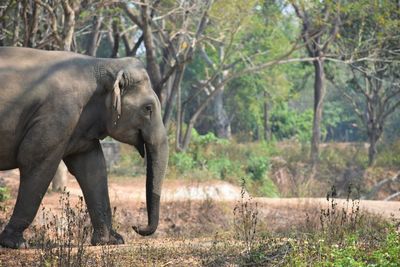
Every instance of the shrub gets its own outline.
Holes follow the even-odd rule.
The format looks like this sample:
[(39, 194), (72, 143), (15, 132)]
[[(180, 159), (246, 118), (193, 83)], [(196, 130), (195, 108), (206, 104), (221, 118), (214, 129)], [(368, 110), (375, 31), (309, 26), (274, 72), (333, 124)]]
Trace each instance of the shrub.
[(234, 169), (234, 163), (232, 163), (229, 159), (225, 157), (221, 157), (221, 158), (212, 159), (207, 162), (207, 168), (220, 179), (225, 180), (228, 176), (229, 175), (233, 173), (231, 169)]
[(234, 208), (233, 212), (234, 214), (234, 229), (236, 234), (236, 238), (241, 241), (245, 243), (245, 251), (248, 256), (255, 247), (256, 234), (258, 219), (258, 206), (257, 202), (254, 202), (252, 198), (248, 196), (245, 187), (247, 183), (243, 179), (241, 189), (241, 197), (240, 199)]
[(375, 264), (375, 266), (399, 266), (400, 244), (400, 233), (396, 231), (395, 225), (391, 224), (389, 228), (388, 232), (382, 246), (376, 251), (372, 255), (371, 259)]
[(10, 197), (8, 190), (6, 187), (0, 186), (0, 202), (2, 202), (6, 200)]
[(253, 156), (249, 158), (247, 165), (246, 172), (253, 181), (262, 181), (266, 174), (266, 173), (269, 169), (269, 163), (265, 157), (259, 156)]
[(178, 170), (180, 173), (184, 173), (189, 171), (192, 170), (195, 165), (195, 163), (193, 159), (190, 154), (179, 152), (181, 153), (174, 153), (170, 158), (170, 164), (174, 165)]
[(400, 165), (400, 139), (393, 143), (393, 144), (381, 147), (381, 151), (378, 153), (376, 161), (375, 166), (392, 168), (397, 169)]
[(261, 196), (270, 197), (279, 197), (280, 195), (278, 187), (275, 184), (270, 178), (266, 177), (264, 177), (264, 179), (260, 185), (261, 186), (256, 186), (256, 189), (253, 191), (255, 191), (257, 195)]
[(312, 118), (313, 114), (311, 109), (308, 109), (300, 113), (293, 110), (286, 103), (278, 106), (272, 110), (271, 119), (271, 129), (274, 136), (279, 140), (285, 139), (296, 138), (302, 142), (310, 140), (311, 136), (312, 122)]
[(40, 263), (40, 266), (87, 266), (89, 259), (89, 254), (85, 244), (91, 231), (91, 226), (87, 224), (90, 218), (82, 197), (79, 198), (79, 202), (74, 206), (71, 205), (69, 192), (64, 191), (59, 200), (62, 211), (61, 215), (51, 213), (43, 207), (42, 212), (42, 218), (43, 224), (39, 226), (33, 226), (34, 230), (34, 235), (29, 241), (30, 246), (38, 248), (37, 252)]

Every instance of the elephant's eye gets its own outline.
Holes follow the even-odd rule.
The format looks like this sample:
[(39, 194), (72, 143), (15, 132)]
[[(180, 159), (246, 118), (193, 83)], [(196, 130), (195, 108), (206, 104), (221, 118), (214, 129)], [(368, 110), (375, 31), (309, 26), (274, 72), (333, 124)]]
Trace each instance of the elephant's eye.
[(151, 117), (153, 110), (153, 105), (151, 104), (147, 104), (145, 105), (144, 106), (144, 110), (145, 114), (150, 116)]

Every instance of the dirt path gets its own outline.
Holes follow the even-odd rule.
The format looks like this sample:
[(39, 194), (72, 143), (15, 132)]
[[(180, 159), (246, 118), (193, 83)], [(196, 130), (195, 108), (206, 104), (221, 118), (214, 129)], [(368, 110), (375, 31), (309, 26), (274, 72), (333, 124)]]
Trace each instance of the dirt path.
[[(236, 203), (241, 198), (240, 188), (226, 182), (220, 181), (208, 181), (204, 182), (184, 180), (165, 180), (163, 187), (162, 202), (204, 201), (209, 200)], [(132, 179), (111, 179), (109, 186), (110, 198), (113, 206), (128, 206), (132, 203), (145, 203), (145, 177)], [(268, 213), (272, 210), (279, 213), (279, 209), (292, 211), (306, 210), (312, 208), (323, 208), (329, 205), (326, 199), (322, 198), (257, 198), (253, 199), (258, 203), (262, 213)], [(359, 205), (361, 209), (387, 217), (391, 217), (400, 218), (400, 201), (383, 201), (361, 200)], [(18, 171), (14, 171), (0, 172), (0, 176), (11, 189), (13, 200), (8, 201), (12, 204), (15, 199), (19, 181), (18, 176)], [(48, 193), (45, 197), (43, 201), (44, 206), (56, 209), (59, 205), (60, 193)], [(67, 191), (69, 191), (72, 199), (78, 199), (78, 196), (82, 196), (81, 189), (74, 178), (70, 177)], [(344, 207), (348, 205), (345, 200), (338, 199), (337, 202), (339, 207)]]

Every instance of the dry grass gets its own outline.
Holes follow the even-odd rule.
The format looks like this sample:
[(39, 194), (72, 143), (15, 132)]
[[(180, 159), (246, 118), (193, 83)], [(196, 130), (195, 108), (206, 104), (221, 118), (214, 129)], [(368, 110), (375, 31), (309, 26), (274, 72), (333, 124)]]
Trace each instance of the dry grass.
[[(324, 258), (330, 250), (331, 245), (346, 246), (347, 237), (359, 232), (363, 237), (361, 241), (363, 246), (379, 249), (387, 230), (385, 220), (362, 211), (357, 201), (338, 200), (330, 197), (328, 201), (305, 199), (300, 201), (293, 199), (279, 200), (268, 200), (260, 198), (250, 198), (242, 190), (242, 196), (238, 202), (223, 202), (208, 198), (201, 200), (184, 200), (163, 202), (159, 229), (154, 236), (145, 238), (135, 235), (131, 227), (146, 221), (145, 204), (140, 202), (121, 205), (114, 209), (114, 225), (127, 241), (127, 245), (94, 247), (87, 245), (91, 231), (85, 208), (80, 199), (65, 194), (60, 198), (59, 209), (40, 213), (35, 222), (35, 226), (28, 229), (26, 236), (29, 240), (32, 248), (27, 250), (18, 250), (0, 249), (0, 266), (287, 266), (310, 257), (309, 264)], [(0, 223), (10, 216), (2, 213)], [(9, 214), (12, 200), (6, 206)], [(320, 252), (315, 252), (315, 248), (321, 248)]]

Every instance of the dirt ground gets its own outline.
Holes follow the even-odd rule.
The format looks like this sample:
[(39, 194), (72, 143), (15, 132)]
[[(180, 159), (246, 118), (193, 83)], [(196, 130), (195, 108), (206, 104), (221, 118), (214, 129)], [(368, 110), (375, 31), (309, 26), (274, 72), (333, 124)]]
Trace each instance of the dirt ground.
[[(192, 181), (187, 180), (166, 180), (163, 185), (162, 200), (163, 206), (161, 212), (161, 218), (167, 219), (176, 216), (172, 213), (188, 212), (190, 216), (195, 216), (199, 211), (194, 210), (196, 205), (212, 205), (212, 203), (223, 203), (227, 209), (233, 209), (241, 199), (241, 189), (238, 187), (223, 181)], [(288, 227), (292, 224), (296, 224), (296, 221), (304, 219), (307, 211), (314, 210), (318, 211), (323, 208), (329, 205), (325, 198), (255, 198), (251, 200), (257, 203), (257, 207), (260, 217), (264, 223), (268, 224), (273, 230)], [(109, 182), (109, 191), (112, 207), (116, 207), (117, 211), (128, 213), (132, 217), (131, 222), (139, 222), (145, 220), (145, 177), (133, 178), (114, 178), (112, 177)], [(359, 205), (361, 209), (373, 213), (389, 218), (391, 217), (400, 218), (400, 201), (383, 201), (361, 200)], [(13, 207), (17, 193), (19, 181), (19, 174), (17, 170), (0, 172), (0, 177), (11, 190), (11, 199), (6, 202), (6, 207)], [(57, 211), (61, 210), (60, 203), (60, 193), (49, 191), (43, 199), (42, 206), (49, 210)], [(82, 193), (80, 188), (74, 177), (70, 176), (68, 182), (67, 191), (70, 192), (70, 200), (73, 204), (77, 202)], [(345, 200), (337, 199), (338, 205), (340, 207), (348, 205)], [(180, 207), (184, 211), (179, 211)], [(171, 210), (175, 208), (179, 210)]]
[[(126, 242), (131, 245), (142, 242), (150, 242), (153, 246), (168, 238), (178, 238), (177, 244), (181, 245), (178, 237), (182, 236), (191, 238), (191, 245), (201, 246), (210, 243), (210, 238), (202, 241), (196, 242), (206, 236), (211, 237), (232, 228), (234, 217), (234, 209), (243, 201), (240, 188), (226, 182), (218, 181), (165, 180), (163, 187), (162, 203), (160, 218), (160, 225), (155, 235), (148, 239), (144, 239), (133, 232), (131, 226), (145, 224), (147, 219), (145, 204), (145, 177), (131, 178), (112, 178), (109, 182), (110, 201), (115, 214), (114, 223), (118, 230), (124, 237)], [(318, 222), (320, 214), (320, 210), (329, 206), (328, 200), (321, 198), (254, 198), (249, 201), (247, 195), (243, 198), (254, 209), (258, 211), (258, 224), (265, 229), (276, 232), (286, 232), (291, 229), (306, 224), (310, 217), (315, 219), (310, 221)], [(10, 190), (11, 198), (3, 205), (6, 209), (0, 212), (0, 228), (4, 227), (12, 211), (17, 193), (19, 181), (19, 174), (17, 170), (0, 172), (0, 181), (6, 184)], [(388, 218), (400, 218), (400, 201), (379, 201), (361, 200), (359, 204), (360, 209)], [(39, 225), (43, 224), (43, 216), (45, 212), (56, 213), (61, 213), (62, 208), (60, 202), (61, 193), (53, 192), (48, 192), (44, 198), (39, 212), (35, 219), (34, 224)], [(72, 206), (77, 204), (82, 193), (75, 179), (71, 175), (68, 182), (67, 190), (69, 194), (69, 200)], [(13, 257), (14, 251), (10, 254), (7, 249), (0, 248), (0, 262), (8, 262), (9, 257)], [(338, 207), (352, 209), (352, 204), (344, 200), (337, 200)], [(32, 227), (29, 227), (26, 236), (32, 235)]]

